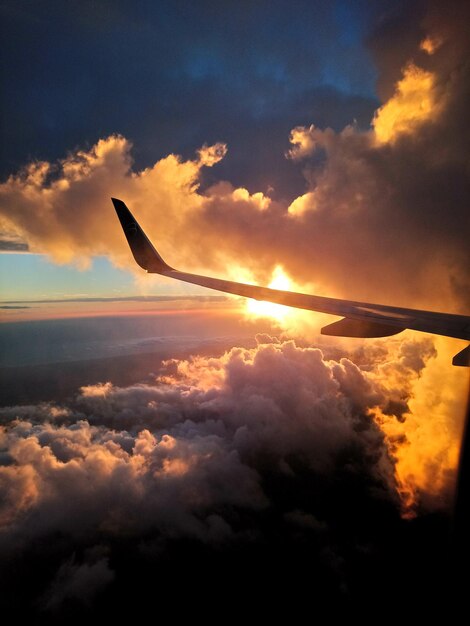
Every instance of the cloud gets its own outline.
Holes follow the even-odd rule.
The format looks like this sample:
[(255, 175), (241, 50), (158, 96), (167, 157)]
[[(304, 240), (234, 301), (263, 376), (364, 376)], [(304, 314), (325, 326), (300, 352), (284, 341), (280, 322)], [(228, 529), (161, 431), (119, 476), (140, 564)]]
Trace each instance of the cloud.
[[(364, 363), (360, 368), (350, 360), (327, 361), (319, 349), (297, 347), (293, 341), (279, 342), (262, 336), (254, 349), (234, 348), (219, 358), (196, 356), (187, 361), (168, 360), (155, 385), (141, 384), (121, 389), (109, 383), (85, 386), (72, 405), (63, 407), (46, 404), (2, 409), (2, 444), (6, 461), (0, 472), (5, 497), (1, 515), (3, 528), (23, 527), (23, 531), (38, 536), (57, 527), (79, 535), (99, 524), (123, 533), (123, 528), (160, 527), (171, 534), (184, 533), (206, 539), (210, 531), (203, 518), (221, 507), (263, 509), (270, 499), (263, 491), (260, 477), (265, 470), (293, 473), (299, 463), (315, 474), (326, 475), (337, 470), (338, 458), (348, 450), (351, 460), (393, 500), (397, 485), (394, 455), (377, 423), (383, 427), (384, 420), (405, 422), (411, 412), (409, 405), (426, 362), (436, 354), (430, 341), (408, 341), (383, 350), (378, 356), (374, 348), (363, 354)], [(450, 467), (445, 463), (432, 474), (449, 471)], [(63, 499), (70, 499), (66, 510), (62, 506)], [(124, 513), (130, 507), (133, 515)]]
[(32, 252), (46, 252), (55, 260), (62, 263), (74, 261), (85, 266), (89, 263), (91, 255), (102, 253), (111, 254), (118, 263), (122, 261), (124, 250), (117, 228), (112, 227), (114, 217), (110, 208), (110, 193), (113, 188), (115, 196), (130, 196), (137, 200), (136, 194), (141, 197), (151, 213), (156, 205), (165, 207), (161, 215), (169, 225), (177, 214), (181, 217), (199, 203), (194, 190), (198, 173), (203, 161), (206, 165), (216, 163), (215, 153), (221, 148), (213, 146), (213, 156), (209, 159), (210, 150), (206, 148), (202, 160), (183, 162), (175, 156), (171, 155), (138, 174), (131, 173), (130, 144), (121, 136), (112, 136), (98, 142), (90, 151), (79, 151), (60, 162), (58, 174), (54, 176), (53, 166), (48, 162), (35, 163), (28, 166), (16, 176), (11, 176), (1, 189), (2, 213), (6, 223), (11, 225), (17, 233), (26, 238)]
[(0, 242), (0, 252), (12, 252), (16, 253), (21, 252), (28, 252), (28, 247), (26, 243), (19, 241), (13, 241), (9, 239), (2, 239)]
[(199, 161), (201, 165), (212, 167), (224, 158), (227, 152), (227, 148), (225, 144), (219, 143), (210, 146), (204, 145), (198, 152)]
[(430, 55), (434, 54), (443, 43), (442, 39), (435, 37), (431, 36), (427, 36), (421, 41), (420, 46), (421, 50), (425, 51), (426, 53)]
[[(169, 362), (161, 384), (143, 385), (120, 389), (109, 383), (82, 388), (75, 410), (57, 411), (45, 405), (8, 410), (5, 416), (10, 421), (3, 431), (2, 444), (11, 461), (1, 468), (2, 487), (5, 497), (1, 518), (4, 527), (25, 524), (34, 535), (42, 534), (57, 525), (71, 532), (82, 532), (87, 525), (94, 527), (98, 522), (112, 528), (114, 518), (121, 533), (124, 525), (167, 525), (173, 533), (182, 532), (204, 536), (204, 525), (194, 514), (229, 504), (259, 508), (267, 505), (257, 473), (247, 459), (263, 452), (273, 455), (276, 464), (292, 452), (305, 455), (306, 460), (323, 472), (333, 461), (331, 457), (354, 438), (353, 422), (337, 396), (339, 384), (317, 349), (297, 349), (292, 343), (282, 344), (263, 344), (255, 351), (235, 349), (220, 359), (196, 358), (190, 361)], [(129, 517), (119, 508), (109, 507), (111, 501), (122, 501), (120, 494), (126, 493), (125, 510), (129, 505), (140, 514)], [(65, 511), (61, 504), (72, 484), (75, 495)], [(331, 416), (329, 423), (323, 424), (322, 411)], [(292, 394), (292, 383), (302, 392), (297, 397)], [(376, 443), (380, 446), (381, 436), (376, 431)], [(11, 422), (12, 415), (17, 415), (21, 420)], [(313, 399), (317, 408), (307, 408)], [(231, 489), (222, 489), (224, 482)]]
[(417, 126), (426, 123), (434, 116), (438, 116), (443, 103), (438, 103), (435, 93), (435, 80), (433, 74), (411, 63), (403, 69), (403, 78), (397, 83), (395, 95), (377, 110), (373, 123), (375, 138), (382, 143), (393, 142), (397, 140), (404, 134), (413, 134)]
[[(24, 580), (26, 568), (35, 567), (44, 572), (29, 593), (27, 604), (38, 602), (44, 611), (62, 612), (73, 606), (96, 606), (116, 584), (142, 585), (148, 559), (156, 563), (174, 560), (176, 568), (187, 566), (189, 555), (202, 549), (209, 560), (220, 554), (231, 564), (235, 554), (248, 550), (253, 558), (260, 546), (276, 551), (280, 540), (287, 546), (307, 543), (318, 576), (329, 595), (342, 584), (348, 590), (353, 584), (347, 568), (364, 557), (364, 541), (373, 564), (382, 539), (371, 540), (372, 528), (381, 528), (387, 543), (389, 529), (399, 523), (399, 517), (449, 508), (456, 459), (447, 452), (457, 440), (441, 427), (443, 413), (427, 413), (427, 402), (435, 403), (429, 388), (445, 390), (445, 402), (451, 401), (456, 381), (438, 385), (434, 376), (443, 373), (431, 340), (406, 337), (400, 340), (368, 342), (350, 351), (349, 358), (332, 358), (338, 347), (326, 344), (323, 351), (260, 334), (256, 348), (235, 347), (219, 357), (201, 356), (166, 361), (154, 382), (123, 387), (107, 382), (82, 387), (74, 400), (64, 404), (50, 403), (1, 409), (0, 456), (0, 489), (3, 495), (0, 511), (0, 574), (6, 590), (20, 583), (15, 576), (7, 578), (15, 559), (15, 573)], [(138, 566), (134, 581), (129, 580), (128, 548)], [(458, 421), (457, 403), (454, 399), (455, 428)]]
[(51, 610), (57, 610), (67, 601), (74, 600), (87, 605), (91, 604), (95, 597), (99, 593), (114, 580), (115, 576), (113, 571), (109, 569), (109, 562), (107, 558), (102, 558), (94, 562), (77, 564), (73, 558), (60, 566), (56, 576), (52, 583), (50, 588), (45, 597), (45, 608)]
[(286, 156), (294, 160), (299, 160), (313, 153), (315, 149), (315, 140), (314, 127), (312, 124), (309, 128), (300, 126), (293, 129), (290, 134), (289, 140), (293, 147), (287, 152)]

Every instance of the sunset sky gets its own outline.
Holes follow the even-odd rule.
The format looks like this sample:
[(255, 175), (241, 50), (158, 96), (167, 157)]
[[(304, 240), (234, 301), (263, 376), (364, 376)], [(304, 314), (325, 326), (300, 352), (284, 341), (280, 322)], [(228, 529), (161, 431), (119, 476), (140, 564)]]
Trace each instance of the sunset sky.
[[(242, 11), (188, 3), (140, 3), (135, 7), (123, 3), (93, 2), (45, 5), (2, 3), (3, 98), (4, 120), (1, 173), (4, 180), (34, 160), (56, 164), (72, 152), (93, 147), (97, 141), (117, 133), (133, 144), (131, 155), (136, 173), (173, 153), (190, 160), (203, 144), (226, 143), (228, 154), (218, 166), (203, 172), (205, 187), (227, 179), (234, 185), (288, 200), (303, 193), (306, 185), (300, 166), (288, 161), (284, 155), (289, 148), (289, 133), (294, 126), (313, 123), (338, 130), (354, 122), (367, 129), (378, 101), (375, 91), (376, 68), (363, 38), (391, 3), (357, 3), (353, 10), (349, 3), (305, 3), (285, 24), (285, 7), (267, 9), (263, 3), (245, 3)], [(47, 247), (38, 250), (22, 233), (19, 237), (40, 255), (1, 257), (2, 299), (21, 299), (141, 293), (130, 271), (123, 275), (111, 262), (89, 251), (94, 260), (90, 270), (77, 270), (76, 264), (50, 265)], [(115, 230), (109, 196), (117, 193), (120, 183), (110, 180), (99, 204), (85, 210), (102, 213), (102, 221)], [(152, 202), (149, 211), (168, 211)], [(166, 292), (168, 284), (151, 291)], [(191, 22), (196, 18), (199, 26), (193, 29)]]
[[(167, 262), (177, 269), (306, 293), (469, 315), (470, 305), (469, 66), (468, 3), (461, 1), (238, 1), (234, 2), (5, 0), (0, 3), (1, 94), (0, 189), (0, 584), (6, 592), (1, 607), (50, 624), (117, 614), (117, 598), (131, 611), (133, 598), (157, 589), (177, 601), (176, 588), (195, 600), (207, 589), (229, 600), (236, 590), (275, 611), (276, 601), (253, 591), (260, 578), (301, 611), (306, 600), (357, 609), (371, 595), (382, 601), (399, 578), (408, 598), (443, 592), (447, 539), (468, 388), (468, 369), (451, 367), (452, 356), (466, 346), (460, 341), (407, 331), (391, 338), (366, 340), (322, 337), (319, 330), (334, 317), (244, 300), (143, 272), (133, 260), (109, 198), (124, 200)], [(203, 584), (193, 563), (205, 562), (211, 572)]]

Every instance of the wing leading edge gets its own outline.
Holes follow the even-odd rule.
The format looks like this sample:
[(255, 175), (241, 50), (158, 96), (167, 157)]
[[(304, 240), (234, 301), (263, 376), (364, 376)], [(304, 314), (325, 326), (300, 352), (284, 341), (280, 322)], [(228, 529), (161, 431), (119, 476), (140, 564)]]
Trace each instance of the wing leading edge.
[[(138, 265), (150, 273), (156, 273), (189, 283), (240, 296), (338, 316), (344, 318), (324, 327), (321, 332), (326, 335), (356, 337), (382, 337), (396, 334), (406, 329), (411, 329), (470, 341), (470, 316), (433, 312), (351, 301), (273, 289), (178, 271), (165, 263), (127, 207), (121, 200), (111, 198), (135, 260)], [(470, 366), (470, 344), (453, 358), (453, 365)]]

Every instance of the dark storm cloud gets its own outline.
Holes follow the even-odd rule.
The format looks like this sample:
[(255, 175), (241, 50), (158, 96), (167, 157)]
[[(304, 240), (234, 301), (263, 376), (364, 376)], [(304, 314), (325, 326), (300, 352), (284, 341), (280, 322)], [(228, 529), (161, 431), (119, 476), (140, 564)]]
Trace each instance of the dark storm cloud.
[(376, 102), (373, 91), (374, 69), (360, 40), (391, 2), (357, 3), (353, 9), (347, 3), (299, 2), (288, 8), (283, 2), (154, 2), (101, 2), (3, 2), (2, 7), (2, 175), (9, 174), (30, 158), (57, 159), (67, 150), (112, 133), (120, 133), (138, 143), (137, 162), (139, 167), (173, 151), (187, 155), (204, 142), (227, 141), (232, 151), (220, 175), (230, 172), (233, 183), (265, 188), (273, 183), (283, 194), (303, 185), (296, 171), (282, 163), (288, 132), (296, 124), (306, 124), (318, 113), (318, 123), (340, 128), (354, 119), (367, 125)]

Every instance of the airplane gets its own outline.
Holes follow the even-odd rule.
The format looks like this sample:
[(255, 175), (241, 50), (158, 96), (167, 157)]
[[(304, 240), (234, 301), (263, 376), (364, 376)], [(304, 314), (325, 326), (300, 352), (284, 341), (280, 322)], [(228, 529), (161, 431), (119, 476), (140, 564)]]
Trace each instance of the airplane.
[[(115, 198), (111, 198), (132, 253), (137, 264), (149, 273), (155, 273), (189, 283), (248, 298), (275, 303), (291, 307), (335, 315), (344, 318), (321, 328), (322, 335), (367, 338), (391, 336), (409, 329), (470, 341), (470, 316), (419, 310), (345, 300), (263, 287), (179, 271), (168, 265), (154, 247), (124, 202)], [(452, 363), (456, 366), (470, 366), (470, 344), (454, 356)]]

